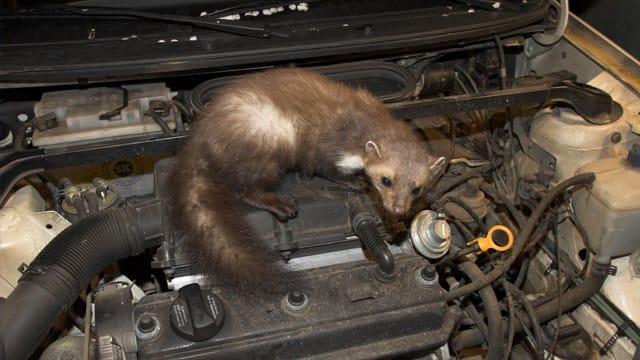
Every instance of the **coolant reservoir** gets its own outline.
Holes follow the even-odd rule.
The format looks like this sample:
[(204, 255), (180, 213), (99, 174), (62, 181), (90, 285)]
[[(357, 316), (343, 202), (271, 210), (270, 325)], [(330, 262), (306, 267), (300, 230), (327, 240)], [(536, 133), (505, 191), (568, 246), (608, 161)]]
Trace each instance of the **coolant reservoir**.
[(629, 124), (623, 119), (604, 125), (595, 125), (589, 123), (571, 109), (563, 108), (547, 108), (535, 114), (531, 127), (530, 140), (556, 158), (556, 172), (558, 179), (562, 180), (573, 176), (579, 167), (597, 160), (618, 155), (625, 155), (630, 146), (630, 142), (639, 138), (631, 132)]
[(623, 85), (608, 73), (604, 71), (589, 81), (589, 85), (599, 88), (611, 95), (612, 99), (619, 103), (624, 109), (622, 116), (617, 120), (608, 124), (598, 125), (590, 124), (572, 110), (567, 108), (547, 108), (542, 110), (535, 115), (532, 123), (529, 136), (531, 141), (556, 158), (556, 172), (557, 180), (563, 180), (574, 175), (579, 167), (604, 158), (621, 156), (625, 157), (632, 144), (640, 141), (640, 101), (636, 93)]
[(578, 220), (584, 227), (589, 237), (591, 250), (602, 256), (613, 257), (628, 255), (640, 247), (638, 236), (640, 232), (640, 181), (640, 168), (635, 168), (624, 158), (606, 158), (589, 164), (578, 169), (577, 173), (593, 172), (597, 177), (591, 189), (581, 189), (574, 194), (574, 207)]

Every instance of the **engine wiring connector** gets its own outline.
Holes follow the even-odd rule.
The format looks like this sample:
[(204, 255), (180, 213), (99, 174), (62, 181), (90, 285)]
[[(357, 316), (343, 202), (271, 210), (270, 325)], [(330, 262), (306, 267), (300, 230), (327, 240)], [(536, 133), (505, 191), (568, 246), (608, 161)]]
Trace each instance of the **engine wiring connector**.
[(495, 225), (489, 229), (486, 237), (480, 237), (468, 243), (467, 246), (473, 246), (476, 251), (485, 252), (491, 249), (502, 252), (509, 250), (513, 244), (514, 237), (512, 232), (508, 227), (501, 225)]

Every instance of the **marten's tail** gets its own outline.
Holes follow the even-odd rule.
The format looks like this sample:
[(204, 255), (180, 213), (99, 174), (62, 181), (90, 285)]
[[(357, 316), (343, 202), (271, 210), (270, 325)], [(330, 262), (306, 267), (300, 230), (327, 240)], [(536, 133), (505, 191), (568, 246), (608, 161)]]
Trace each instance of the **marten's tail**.
[(237, 198), (227, 184), (219, 176), (217, 171), (204, 159), (191, 158), (189, 164), (181, 163), (179, 158), (171, 176), (170, 185), (172, 192), (172, 221), (185, 238), (182, 243), (187, 247), (186, 251), (195, 263), (198, 270), (209, 277), (212, 283), (250, 293), (271, 294), (282, 291), (291, 286), (293, 279), (292, 274), (284, 274), (284, 270), (278, 265), (278, 255), (262, 241), (255, 238), (254, 231), (247, 221)]

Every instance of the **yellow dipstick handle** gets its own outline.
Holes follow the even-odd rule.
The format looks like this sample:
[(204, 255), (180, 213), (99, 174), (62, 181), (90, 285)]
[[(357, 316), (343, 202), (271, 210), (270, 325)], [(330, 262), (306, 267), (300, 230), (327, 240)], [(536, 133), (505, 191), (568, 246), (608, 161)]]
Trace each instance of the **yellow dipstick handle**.
[(488, 232), (486, 237), (480, 237), (467, 244), (470, 245), (477, 243), (478, 249), (483, 252), (485, 252), (489, 249), (493, 249), (497, 251), (503, 252), (510, 249), (513, 243), (513, 235), (510, 229), (505, 226), (501, 225), (494, 225)]

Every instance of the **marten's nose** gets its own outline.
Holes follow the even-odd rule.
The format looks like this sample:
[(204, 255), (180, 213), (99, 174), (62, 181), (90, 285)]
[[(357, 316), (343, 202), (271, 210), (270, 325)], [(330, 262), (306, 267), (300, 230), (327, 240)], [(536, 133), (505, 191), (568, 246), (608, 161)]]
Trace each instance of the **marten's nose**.
[(394, 204), (393, 209), (393, 213), (398, 216), (404, 215), (405, 211), (404, 207), (400, 206), (395, 206)]

